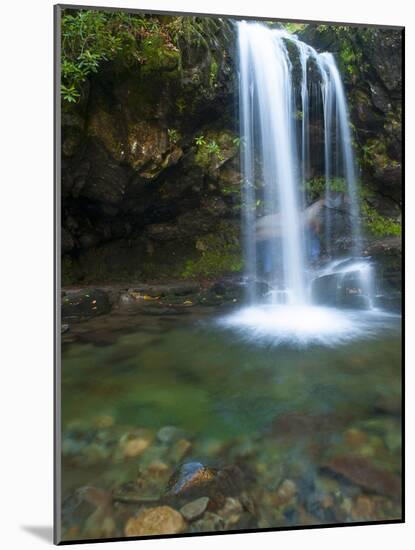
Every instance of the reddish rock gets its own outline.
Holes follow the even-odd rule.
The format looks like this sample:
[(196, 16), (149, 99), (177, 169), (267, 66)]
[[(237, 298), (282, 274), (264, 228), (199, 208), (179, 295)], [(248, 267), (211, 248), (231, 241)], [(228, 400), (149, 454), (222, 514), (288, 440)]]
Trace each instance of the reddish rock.
[(400, 499), (401, 495), (401, 481), (399, 477), (386, 470), (380, 468), (367, 459), (359, 456), (338, 456), (334, 458), (325, 465), (328, 469), (335, 473), (343, 476), (355, 484), (370, 491), (396, 499)]

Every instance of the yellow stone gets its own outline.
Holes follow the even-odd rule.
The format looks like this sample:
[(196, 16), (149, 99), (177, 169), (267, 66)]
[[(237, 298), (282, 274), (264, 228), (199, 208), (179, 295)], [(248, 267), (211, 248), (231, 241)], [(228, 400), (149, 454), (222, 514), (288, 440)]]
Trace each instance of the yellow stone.
[(183, 532), (186, 528), (186, 522), (179, 512), (168, 506), (159, 506), (161, 507), (152, 508), (142, 511), (137, 517), (133, 517), (128, 520), (125, 526), (124, 532), (126, 537), (159, 535), (170, 534), (177, 534)]
[(141, 438), (136, 438), (126, 441), (123, 445), (123, 452), (125, 457), (131, 458), (139, 456), (149, 447), (150, 443), (149, 439)]

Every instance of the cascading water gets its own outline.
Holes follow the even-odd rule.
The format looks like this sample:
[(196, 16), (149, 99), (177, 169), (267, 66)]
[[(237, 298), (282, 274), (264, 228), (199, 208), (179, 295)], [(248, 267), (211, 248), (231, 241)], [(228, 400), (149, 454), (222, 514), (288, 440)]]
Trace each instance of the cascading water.
[(333, 105), (333, 99), (336, 103), (336, 124), (339, 129), (340, 141), (342, 149), (344, 168), (344, 173), (348, 190), (351, 229), (351, 233), (353, 245), (353, 254), (358, 257), (361, 253), (361, 238), (359, 212), (358, 194), (351, 134), (349, 120), (347, 103), (339, 71), (335, 62), (333, 55), (329, 53), (322, 53), (317, 57), (321, 62), (323, 69), (327, 71), (328, 77), (327, 91), (324, 98), (325, 104), (325, 138), (325, 143), (328, 143), (327, 147), (326, 174), (326, 182), (328, 182), (330, 175), (330, 160), (331, 138), (330, 140)]
[[(331, 178), (339, 173), (333, 170), (333, 125), (338, 128), (344, 168), (344, 178), (347, 183), (353, 256), (359, 256), (361, 243), (357, 186), (346, 99), (338, 69), (332, 55), (328, 53), (319, 54), (311, 47), (284, 30), (272, 29), (260, 24), (241, 22), (238, 27), (240, 70), (240, 107), (241, 135), (244, 146), (242, 150), (242, 163), (245, 208), (244, 227), (249, 301), (256, 302), (255, 283), (260, 255), (267, 264), (265, 270), (272, 284), (287, 295), (286, 302), (294, 304), (308, 304), (305, 245), (309, 238), (307, 222), (302, 212), (306, 203), (300, 194), (300, 177), (304, 191), (309, 166), (309, 111), (308, 70), (310, 61), (314, 63), (319, 73), (323, 111), (325, 181), (326, 179), (325, 207), (331, 202)], [(292, 72), (293, 68), (287, 48), (288, 41), (297, 46), (301, 70), (301, 147), (296, 147), (295, 106)], [(331, 254), (331, 208), (325, 208), (326, 251)], [(258, 223), (256, 215), (259, 192), (255, 186), (257, 176), (261, 182), (264, 217)], [(301, 152), (300, 170), (297, 155), (298, 148)], [(257, 161), (259, 174), (254, 173)]]
[[(312, 279), (316, 276), (315, 257), (310, 256), (310, 247), (319, 237), (317, 220), (325, 217), (325, 255), (331, 258), (332, 222), (331, 208), (336, 208), (338, 199), (332, 189), (332, 178), (342, 177), (346, 183), (352, 257), (359, 258), (361, 245), (357, 181), (346, 98), (340, 75), (333, 56), (329, 53), (320, 53), (283, 29), (271, 28), (262, 23), (238, 22), (240, 134), (241, 138), (241, 164), (243, 187), (243, 229), (245, 256), (245, 275), (249, 307), (227, 318), (223, 324), (251, 329), (257, 335), (270, 332), (278, 342), (287, 338), (303, 343), (310, 341), (354, 337), (361, 331), (359, 324), (341, 309), (322, 307), (316, 304), (338, 305), (337, 302), (317, 302), (312, 292)], [(324, 175), (326, 184), (324, 197), (306, 208), (305, 188), (312, 161), (310, 154), (312, 143), (311, 123), (313, 91), (317, 86), (308, 80), (310, 67), (314, 69), (321, 97), (320, 116), (324, 137)], [(341, 282), (348, 281), (351, 293), (371, 292), (371, 267), (360, 259), (351, 261), (346, 269), (330, 273), (324, 272), (324, 277), (337, 276)], [(257, 291), (258, 282), (266, 282), (271, 289), (266, 299)], [(297, 49), (300, 69), (300, 78), (294, 72), (293, 47)], [(297, 96), (301, 105), (301, 131), (297, 126), (298, 113)], [(350, 287), (358, 279), (358, 288)], [(336, 287), (335, 298), (342, 293)]]
[(266, 240), (267, 271), (273, 284), (282, 276), (282, 287), (287, 293), (287, 302), (294, 304), (303, 304), (307, 302), (304, 249), (298, 191), (298, 180), (294, 117), (294, 100), (292, 82), (292, 67), (284, 39), (286, 31), (271, 30), (262, 25), (240, 22), (239, 27), (241, 135), (243, 143), (242, 159), (245, 206), (245, 231), (246, 254), (249, 295), (251, 299), (255, 297), (254, 278), (257, 268), (251, 265), (252, 260), (257, 261), (257, 251), (255, 217), (256, 198), (255, 183), (255, 156), (259, 153), (261, 168), (261, 180), (263, 184), (263, 202), (267, 223), (266, 231), (275, 237)]

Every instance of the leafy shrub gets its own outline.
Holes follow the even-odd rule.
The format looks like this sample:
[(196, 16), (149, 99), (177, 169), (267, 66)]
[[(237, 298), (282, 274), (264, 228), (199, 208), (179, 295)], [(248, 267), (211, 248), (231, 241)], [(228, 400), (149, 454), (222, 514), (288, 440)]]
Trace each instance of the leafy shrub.
[(135, 64), (142, 65), (158, 63), (162, 65), (164, 60), (166, 66), (177, 66), (181, 70), (183, 55), (188, 57), (191, 48), (203, 48), (210, 64), (209, 83), (214, 86), (220, 66), (212, 52), (212, 45), (218, 44), (218, 37), (225, 40), (231, 28), (231, 24), (220, 19), (201, 17), (173, 17), (165, 24), (158, 16), (129, 14), (124, 12), (110, 12), (82, 9), (65, 9), (62, 16), (61, 27), (62, 46), (61, 51), (61, 88), (63, 100), (70, 103), (77, 102), (82, 95), (82, 86), (90, 75), (98, 72), (104, 63), (113, 60), (117, 57), (122, 65), (129, 67)]

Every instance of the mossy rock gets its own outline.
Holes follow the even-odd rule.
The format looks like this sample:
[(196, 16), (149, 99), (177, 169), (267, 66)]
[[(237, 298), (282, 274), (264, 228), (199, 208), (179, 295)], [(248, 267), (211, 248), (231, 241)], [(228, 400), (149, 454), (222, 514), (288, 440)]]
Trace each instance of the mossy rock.
[(228, 161), (236, 155), (238, 151), (237, 136), (233, 133), (227, 130), (219, 130), (209, 129), (201, 136), (203, 139), (203, 143), (196, 145), (195, 164), (205, 169), (210, 173), (214, 173)]
[(180, 147), (170, 141), (167, 129), (156, 123), (140, 120), (133, 123), (122, 121), (117, 113), (110, 113), (101, 108), (92, 114), (88, 127), (88, 135), (99, 140), (113, 159), (120, 163), (124, 163), (128, 165), (146, 179), (152, 179), (159, 175), (165, 169), (178, 161), (183, 153)]
[(198, 239), (194, 245), (199, 254), (196, 259), (187, 261), (181, 275), (184, 279), (202, 277), (213, 278), (230, 273), (241, 272), (243, 265), (241, 249), (239, 238), (239, 228), (234, 224), (230, 222), (221, 222), (218, 227), (215, 233), (210, 233)]
[[(180, 64), (180, 51), (171, 44), (166, 44), (162, 37), (155, 35), (143, 40), (140, 46), (140, 52), (145, 60), (142, 66), (142, 70), (144, 74), (151, 72), (160, 72), (158, 71), (168, 72), (177, 71)], [(176, 72), (172, 77), (177, 77), (178, 73)]]

